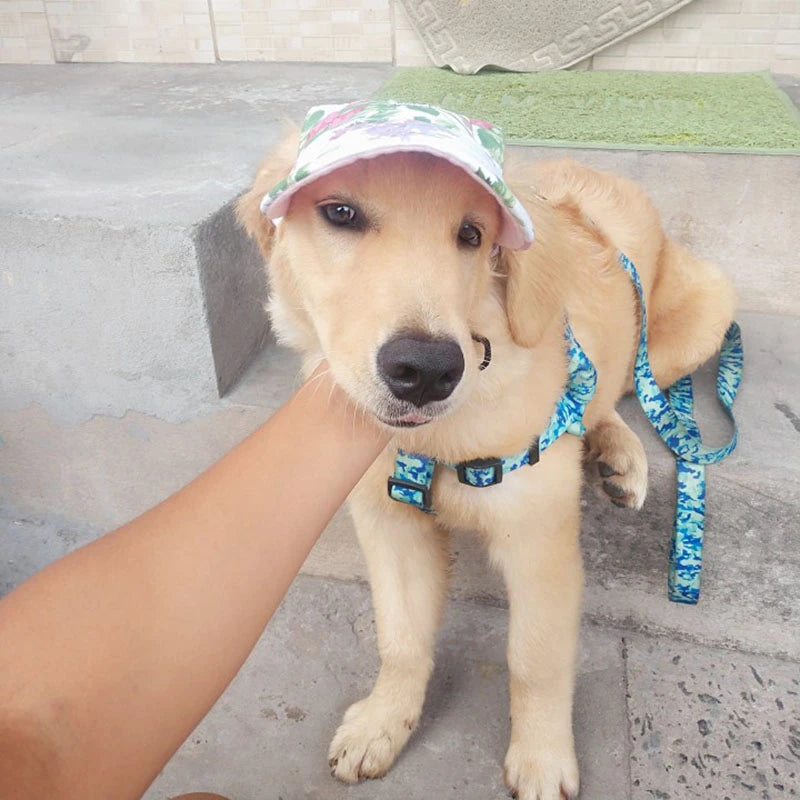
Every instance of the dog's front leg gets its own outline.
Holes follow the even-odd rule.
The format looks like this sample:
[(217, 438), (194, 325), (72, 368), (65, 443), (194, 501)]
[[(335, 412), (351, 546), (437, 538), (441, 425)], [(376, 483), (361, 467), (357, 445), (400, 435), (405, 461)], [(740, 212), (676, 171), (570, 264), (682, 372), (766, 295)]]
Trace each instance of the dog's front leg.
[(403, 507), (359, 487), (351, 502), (351, 509), (360, 543), (366, 559), (373, 596), (381, 668), (372, 693), (348, 709), (329, 749), (329, 758), (333, 776), (349, 783), (384, 775), (406, 743), (419, 720), (427, 685), (433, 666), (433, 650), (445, 592), (448, 560), (446, 534), (435, 525), (434, 518), (412, 508)]
[(511, 738), (505, 761), (505, 780), (513, 796), (525, 800), (556, 800), (577, 795), (579, 783), (572, 728), (572, 705), (582, 582), (582, 565), (579, 547), (579, 512), (576, 498), (567, 501), (575, 510), (565, 512), (564, 505), (554, 498), (552, 504), (536, 508), (524, 519), (504, 519), (492, 537), (491, 554), (503, 571), (508, 591), (510, 610), (508, 651), (511, 709)]

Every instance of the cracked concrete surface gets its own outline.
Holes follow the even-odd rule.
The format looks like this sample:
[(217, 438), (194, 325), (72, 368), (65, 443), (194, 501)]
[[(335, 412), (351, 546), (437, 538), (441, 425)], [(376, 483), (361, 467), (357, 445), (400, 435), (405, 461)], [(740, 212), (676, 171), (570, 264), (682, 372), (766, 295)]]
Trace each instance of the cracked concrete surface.
[[(386, 778), (352, 787), (337, 783), (328, 774), (326, 748), (346, 707), (369, 691), (378, 666), (372, 614), (366, 587), (328, 579), (300, 577), (239, 676), (150, 789), (146, 800), (158, 800), (178, 791), (213, 790), (240, 800), (267, 798), (394, 798), (454, 797), (472, 800), (508, 797), (502, 782), (502, 761), (508, 737), (507, 672), (504, 659), (506, 616), (505, 611), (473, 602), (452, 601), (447, 610), (437, 650), (437, 663), (420, 726)], [(588, 625), (582, 631), (574, 720), (584, 800), (797, 797), (800, 674), (795, 663)]]
[[(230, 324), (229, 299), (260, 290), (254, 273), (234, 276), (234, 288), (206, 318), (208, 293), (225, 284), (225, 249), (248, 256), (229, 224), (229, 202), (245, 187), (263, 151), (278, 136), (284, 119), (298, 120), (309, 104), (353, 99), (377, 87), (389, 68), (318, 65), (229, 64), (206, 67), (121, 66), (1, 67), (0, 274), (0, 595), (51, 561), (143, 511), (189, 480), (263, 421), (297, 386), (297, 359), (270, 342), (222, 400), (216, 383), (230, 383), (238, 368), (220, 372), (214, 360), (230, 365), (261, 335), (256, 314), (246, 340), (210, 339), (209, 329)], [(800, 539), (800, 360), (800, 230), (792, 223), (800, 174), (800, 158), (529, 149), (526, 158), (566, 155), (635, 178), (651, 193), (671, 234), (728, 269), (739, 289), (747, 372), (736, 407), (741, 443), (734, 457), (709, 469), (709, 516), (701, 604), (692, 608), (666, 602), (667, 547), (673, 509), (674, 467), (633, 402), (623, 402), (622, 413), (644, 440), (650, 462), (650, 493), (641, 514), (615, 508), (599, 497), (591, 474), (583, 495), (583, 541), (587, 578), (575, 723), (585, 800), (680, 800), (796, 797), (800, 783)], [(347, 788), (328, 777), (326, 749), (344, 708), (369, 690), (377, 668), (373, 620), (362, 559), (346, 512), (339, 513), (311, 553), (297, 582), (239, 676), (148, 792), (147, 800), (203, 789), (236, 798), (504, 798), (501, 765), (508, 733), (505, 594), (478, 541), (466, 530), (453, 537), (451, 597), (422, 723), (395, 767), (383, 781)], [(709, 441), (722, 441), (729, 429), (713, 398), (711, 369), (698, 375), (698, 414)], [(197, 226), (217, 245), (223, 228), (225, 241), (204, 265), (197, 257)]]
[(797, 797), (800, 789), (800, 673), (797, 664), (711, 648), (689, 648), (664, 640), (650, 640), (634, 636), (626, 640), (632, 749), (631, 767), (635, 797), (755, 797), (762, 798)]

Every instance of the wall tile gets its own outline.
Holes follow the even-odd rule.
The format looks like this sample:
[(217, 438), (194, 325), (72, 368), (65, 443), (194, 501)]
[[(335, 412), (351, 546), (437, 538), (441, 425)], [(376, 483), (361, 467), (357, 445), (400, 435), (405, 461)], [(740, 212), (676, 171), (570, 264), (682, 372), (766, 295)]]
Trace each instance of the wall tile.
[[(800, 42), (795, 42), (795, 31), (800, 30), (800, 15), (793, 15), (787, 10), (793, 1), (795, 10), (799, 0), (697, 0), (651, 27), (596, 55), (593, 60), (593, 69), (610, 69), (629, 68), (662, 70), (683, 70), (689, 68), (704, 71), (783, 70), (793, 74), (784, 64), (795, 65), (800, 58)], [(786, 40), (785, 45), (778, 41), (778, 35)], [(788, 55), (782, 46), (790, 47)]]
[(43, 0), (4, 0), (0, 5), (0, 63), (21, 63), (42, 64), (53, 63), (54, 59), (48, 23)]
[[(220, 60), (260, 60), (268, 50), (274, 60), (382, 62), (387, 63), (392, 61), (392, 37), (390, 0), (211, 0), (216, 21), (218, 3), (223, 3), (227, 15), (238, 15), (244, 30), (244, 42), (221, 39), (217, 21), (217, 41)], [(248, 42), (258, 41), (264, 42), (272, 38), (276, 39), (271, 47), (251, 46)]]

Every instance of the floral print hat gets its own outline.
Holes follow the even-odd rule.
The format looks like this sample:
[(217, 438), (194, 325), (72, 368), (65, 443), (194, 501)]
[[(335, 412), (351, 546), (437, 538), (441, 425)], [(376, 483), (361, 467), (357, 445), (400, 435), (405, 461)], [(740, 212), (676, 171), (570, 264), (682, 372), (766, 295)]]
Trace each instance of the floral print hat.
[(526, 249), (532, 244), (534, 236), (531, 220), (524, 207), (503, 181), (502, 168), (504, 153), (503, 135), (498, 127), (432, 105), (379, 101), (367, 101), (338, 105), (315, 106), (309, 111), (302, 127), (297, 159), (289, 174), (262, 199), (261, 210), (270, 219), (279, 219), (287, 212), (292, 196), (298, 189), (335, 170), (359, 160), (396, 152), (424, 152), (444, 159), (462, 169), (493, 193), (500, 205), (504, 220), (496, 243), (514, 249)]

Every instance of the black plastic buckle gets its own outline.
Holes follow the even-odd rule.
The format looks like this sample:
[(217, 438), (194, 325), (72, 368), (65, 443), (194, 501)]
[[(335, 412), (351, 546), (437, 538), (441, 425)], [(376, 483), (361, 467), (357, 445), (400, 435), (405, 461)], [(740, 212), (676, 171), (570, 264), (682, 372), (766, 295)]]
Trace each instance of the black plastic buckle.
[[(394, 487), (407, 489), (421, 493), (423, 506), (420, 508), (427, 513), (432, 513), (431, 496), (431, 492), (430, 488), (422, 484), (409, 480), (390, 476), (388, 478), (387, 485), (389, 497), (396, 502), (405, 502), (396, 498), (391, 494)], [(408, 503), (408, 504), (417, 507), (416, 504)]]
[[(503, 478), (502, 460), (499, 458), (492, 457), (488, 458), (478, 458), (456, 464), (456, 470), (459, 481), (463, 484), (477, 488), (483, 488), (501, 483)], [(493, 467), (493, 478), (491, 483), (487, 484), (476, 484), (468, 480), (466, 470), (470, 468), (473, 469), (487, 469)]]
[(528, 451), (529, 461), (529, 465), (532, 466), (538, 463), (540, 458), (539, 441), (538, 436), (534, 441), (530, 447)]

